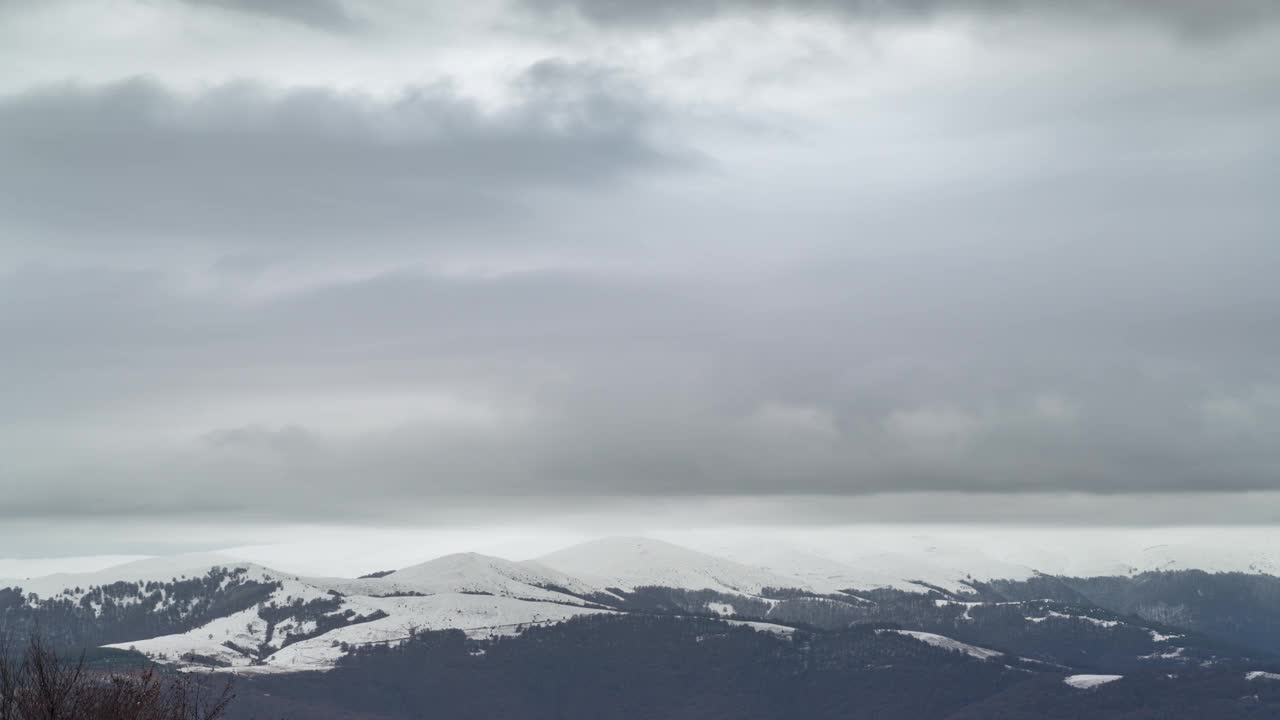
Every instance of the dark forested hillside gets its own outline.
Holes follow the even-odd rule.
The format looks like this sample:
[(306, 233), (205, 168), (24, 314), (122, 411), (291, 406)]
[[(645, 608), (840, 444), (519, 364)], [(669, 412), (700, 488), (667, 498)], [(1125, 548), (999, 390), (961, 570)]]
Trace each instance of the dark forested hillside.
[(1250, 680), (1238, 673), (1219, 670), (1200, 670), (1188, 674), (1146, 673), (1132, 675), (1094, 689), (1080, 690), (1070, 687), (1053, 677), (1039, 677), (1020, 684), (947, 716), (944, 720), (1274, 720), (1280, 717), (1280, 682)]
[(1235, 645), (1269, 653), (1280, 653), (1280, 577), (1261, 574), (1231, 573), (1207, 573), (1196, 569), (1172, 572), (1149, 572), (1131, 576), (1076, 578), (1039, 578), (1024, 582), (998, 581), (990, 584), (987, 589), (1010, 599), (1050, 598), (1083, 601), (1114, 612), (1169, 626), (1193, 630)]
[(117, 582), (102, 586), (68, 588), (58, 595), (43, 598), (24, 593), (21, 587), (0, 588), (0, 629), (11, 635), (26, 636), (37, 632), (53, 645), (69, 648), (104, 645), (184, 631), (266, 601), (278, 584), (249, 578), (244, 568), (214, 567), (201, 576), (176, 578), (166, 582)]
[(1189, 720), (1280, 717), (1280, 681), (1248, 680), (1239, 671), (1197, 670), (1174, 678), (1165, 673), (1141, 673), (1101, 687), (1082, 690), (1064, 684), (1064, 671), (1008, 657), (981, 660), (866, 625), (835, 632), (797, 632), (788, 637), (705, 619), (634, 615), (590, 617), (528, 631), (519, 637), (487, 641), (468, 640), (462, 632), (428, 632), (396, 648), (378, 646), (356, 651), (331, 671), (243, 679), (235, 717), (353, 718), (497, 718), (585, 720), (852, 718), (887, 720), (951, 720), (1057, 718)]
[[(354, 653), (330, 673), (256, 678), (245, 684), (254, 694), (267, 693), (345, 710), (380, 714), (396, 718), (432, 716), (455, 718), (660, 718), (901, 717), (940, 717), (1020, 682), (1025, 672), (932, 647), (905, 636), (864, 628), (786, 638), (712, 620), (650, 616), (590, 617), (554, 626), (530, 629), (523, 636), (486, 642), (469, 641), (461, 632), (427, 633), (399, 648), (376, 647)], [(248, 697), (239, 711), (247, 718), (258, 708)]]
[[(1136, 670), (1181, 669), (1189, 663), (1256, 663), (1271, 660), (1280, 646), (1263, 634), (1243, 644), (1229, 621), (1267, 615), (1267, 622), (1280, 621), (1280, 606), (1251, 608), (1246, 614), (1219, 606), (1220, 617), (1205, 609), (1203, 621), (1187, 626), (1177, 624), (1190, 616), (1154, 611), (1171, 605), (1155, 603), (1135, 606), (1135, 602), (1112, 602), (1116, 610), (1092, 601), (1068, 583), (1079, 583), (1084, 591), (1095, 592), (1093, 585), (1108, 589), (1125, 578), (1100, 578), (1084, 581), (1043, 576), (1024, 583), (976, 584), (979, 593), (962, 599), (939, 593), (924, 594), (883, 589), (842, 597), (790, 594), (775, 599), (745, 598), (712, 592), (648, 587), (626, 595), (624, 607), (634, 611), (673, 614), (705, 614), (712, 603), (733, 609), (735, 618), (764, 620), (817, 629), (837, 630), (858, 624), (890, 623), (909, 629), (931, 632), (1048, 663), (1095, 672), (1128, 672)], [(1225, 576), (1204, 576), (1215, 589), (1196, 595), (1201, 607), (1214, 608), (1214, 597), (1238, 597), (1229, 585), (1237, 579)], [(1152, 588), (1154, 597), (1177, 598), (1195, 591), (1195, 584), (1186, 587), (1171, 581), (1166, 585)], [(1167, 573), (1167, 578), (1182, 577), (1176, 573)]]

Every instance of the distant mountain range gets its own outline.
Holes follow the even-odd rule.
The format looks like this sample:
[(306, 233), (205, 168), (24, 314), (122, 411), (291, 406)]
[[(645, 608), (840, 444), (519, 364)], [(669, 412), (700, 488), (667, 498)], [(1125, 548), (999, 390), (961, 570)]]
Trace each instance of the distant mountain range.
[[(0, 582), (0, 627), (9, 632), (41, 631), (66, 647), (95, 646), (185, 670), (262, 677), (318, 671), (354, 672), (374, 652), (406, 652), (423, 638), (455, 630), (473, 653), (490, 651), (494, 642), (521, 642), (536, 636), (563, 642), (580, 625), (633, 637), (613, 622), (673, 622), (767, 634), (773, 657), (853, 632), (861, 651), (921, 646), (944, 652), (1027, 676), (1056, 675), (1069, 690), (1094, 691), (1126, 677), (1220, 673), (1261, 686), (1280, 676), (1280, 581), (1263, 557), (1251, 572), (1194, 570), (1174, 562), (1144, 572), (1090, 577), (1058, 576), (957, 551), (870, 555), (862, 566), (779, 546), (760, 551), (754, 564), (645, 538), (605, 538), (522, 562), (471, 553), (449, 555), (412, 566), (359, 578), (303, 577), (220, 555), (192, 555), (140, 560), (93, 572)], [(690, 640), (677, 631), (672, 643)]]

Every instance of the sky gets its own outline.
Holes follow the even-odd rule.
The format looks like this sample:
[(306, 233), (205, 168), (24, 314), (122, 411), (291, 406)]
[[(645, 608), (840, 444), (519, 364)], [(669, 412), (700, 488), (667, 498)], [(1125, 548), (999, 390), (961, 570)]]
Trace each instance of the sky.
[(752, 523), (815, 528), (871, 522), (1043, 526), (1263, 526), (1280, 520), (1280, 57), (1280, 5), (1266, 0), (1053, 3), (1046, 0), (479, 0), (470, 3), (318, 0), (0, 0), (0, 558), (126, 555), (263, 544), (372, 530), (492, 535), (512, 526), (567, 536), (619, 528), (667, 532)]

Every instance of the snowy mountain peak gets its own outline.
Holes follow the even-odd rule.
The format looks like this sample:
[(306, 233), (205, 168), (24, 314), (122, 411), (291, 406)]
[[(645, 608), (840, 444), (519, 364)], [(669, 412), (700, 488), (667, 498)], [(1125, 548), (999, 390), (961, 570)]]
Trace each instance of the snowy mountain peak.
[(551, 569), (471, 552), (447, 555), (399, 570), (383, 577), (352, 580), (336, 580), (316, 581), (342, 593), (385, 597), (399, 595), (432, 595), (446, 593), (466, 593), (583, 605), (589, 603), (577, 595), (591, 595), (596, 589), (577, 579)]
[(804, 582), (794, 577), (747, 565), (654, 539), (633, 537), (610, 537), (579, 544), (538, 558), (538, 563), (604, 588), (614, 588), (630, 591), (638, 587), (653, 586), (714, 590), (727, 593), (757, 595), (765, 588), (805, 588)]

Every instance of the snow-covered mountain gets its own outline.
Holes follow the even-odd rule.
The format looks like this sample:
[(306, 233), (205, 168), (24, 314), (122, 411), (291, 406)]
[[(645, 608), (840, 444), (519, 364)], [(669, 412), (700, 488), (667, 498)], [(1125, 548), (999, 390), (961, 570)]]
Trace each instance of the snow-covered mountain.
[(796, 576), (774, 572), (763, 568), (744, 564), (658, 540), (633, 537), (614, 537), (584, 543), (539, 557), (537, 562), (542, 565), (579, 578), (603, 590), (613, 588), (629, 592), (641, 587), (668, 587), (692, 590), (711, 590), (731, 594), (759, 595), (767, 588), (798, 588), (811, 589), (805, 581)]
[(742, 564), (756, 566), (776, 575), (792, 578), (795, 583), (823, 594), (854, 593), (858, 591), (888, 588), (909, 592), (924, 593), (928, 591), (926, 587), (907, 579), (905, 575), (886, 572), (867, 566), (856, 566), (810, 551), (779, 543), (753, 543), (749, 545), (728, 546), (720, 548), (718, 554)]
[[(0, 578), (7, 579), (41, 577), (61, 573), (86, 573), (152, 557), (147, 555), (93, 555), (89, 556), (50, 558), (0, 558)], [(0, 584), (7, 581), (0, 579)]]
[(1223, 572), (1259, 573), (1271, 575), (1280, 575), (1280, 551), (1267, 548), (1206, 546), (1182, 544), (1161, 544), (1144, 548), (1135, 560), (1129, 572), (1188, 570), (1196, 569)]
[[(1080, 585), (964, 547), (922, 541), (899, 552), (876, 552), (876, 548), (845, 547), (811, 550), (769, 543), (712, 554), (649, 538), (622, 537), (594, 540), (522, 562), (472, 553), (451, 554), (391, 572), (363, 578), (309, 577), (283, 572), (227, 555), (201, 554), (139, 560), (97, 571), (0, 582), (0, 608), (9, 618), (77, 617), (78, 627), (97, 628), (96, 643), (141, 652), (157, 660), (187, 667), (254, 673), (329, 669), (353, 647), (399, 643), (421, 631), (456, 629), (475, 637), (515, 634), (534, 624), (555, 623), (588, 614), (643, 612), (721, 616), (777, 630), (789, 624), (838, 628), (857, 622), (909, 623), (903, 631), (936, 644), (956, 633), (956, 643), (985, 648), (983, 628), (1001, 626), (1003, 642), (1025, 656), (1043, 642), (1057, 643), (1080, 628), (1111, 633), (1139, 663), (1191, 661), (1197, 641), (1165, 627), (1182, 621), (1210, 627), (1215, 609), (1195, 607), (1197, 589), (1180, 581), (1166, 584), (1176, 598), (1149, 598), (1150, 584), (1128, 589), (1099, 584), (1120, 606), (1110, 615), (1083, 599)], [(1243, 552), (1205, 555), (1201, 560), (1250, 573), (1272, 573), (1272, 557)], [(1195, 552), (1164, 546), (1147, 551), (1144, 563), (1159, 569), (1184, 569), (1198, 561)], [(1161, 609), (1146, 625), (1117, 618), (1152, 607)]]
[(0, 587), (22, 587), (25, 592), (34, 593), (43, 598), (48, 598), (61, 595), (78, 599), (84, 592), (76, 593), (75, 588), (85, 589), (96, 586), (104, 586), (119, 582), (141, 583), (154, 582), (167, 582), (177, 579), (204, 576), (211, 567), (245, 568), (258, 568), (257, 575), (261, 575), (263, 569), (250, 562), (230, 556), (216, 553), (194, 553), (170, 556), (152, 557), (136, 560), (95, 571), (75, 573), (59, 573), (33, 578), (0, 578)]
[[(345, 654), (347, 645), (398, 644), (420, 631), (459, 629), (476, 638), (514, 634), (533, 624), (563, 621), (576, 616), (609, 611), (551, 602), (532, 601), (486, 595), (448, 592), (433, 595), (380, 597), (344, 596), (318, 620), (290, 615), (286, 621), (272, 626), (255, 606), (186, 632), (131, 642), (116, 643), (108, 646), (139, 651), (160, 661), (182, 665), (254, 673), (329, 669)], [(282, 593), (314, 600), (324, 595), (314, 586), (287, 585), (272, 598), (278, 602)], [(352, 621), (320, 633), (323, 618), (344, 617)]]
[(384, 576), (353, 580), (335, 579), (317, 579), (312, 582), (349, 595), (388, 596), (394, 595), (456, 593), (483, 594), (503, 597), (581, 605), (590, 604), (584, 597), (598, 593), (599, 589), (572, 576), (534, 562), (519, 563), (501, 558), (473, 553), (456, 553), (398, 570)]

